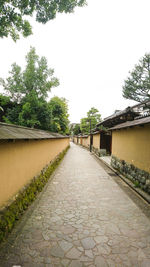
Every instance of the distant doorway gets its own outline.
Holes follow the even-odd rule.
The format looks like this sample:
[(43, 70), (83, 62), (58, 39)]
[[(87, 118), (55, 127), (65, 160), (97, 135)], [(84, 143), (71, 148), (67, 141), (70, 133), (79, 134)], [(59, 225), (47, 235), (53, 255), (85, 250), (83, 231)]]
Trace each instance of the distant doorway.
[(111, 150), (112, 144), (112, 138), (111, 133), (101, 132), (100, 137), (100, 149), (106, 149), (106, 152), (111, 155), (112, 149)]

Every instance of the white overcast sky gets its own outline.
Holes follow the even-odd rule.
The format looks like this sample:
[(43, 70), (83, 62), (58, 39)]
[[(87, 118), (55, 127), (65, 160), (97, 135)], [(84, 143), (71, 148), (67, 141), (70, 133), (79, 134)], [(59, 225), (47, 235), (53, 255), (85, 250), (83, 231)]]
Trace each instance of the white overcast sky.
[(150, 0), (87, 0), (88, 6), (81, 8), (76, 8), (74, 14), (58, 14), (56, 19), (47, 23), (46, 25), (42, 25), (31, 20), (33, 27), (33, 35), (24, 40), (23, 36), (16, 44), (10, 38), (0, 39), (0, 77), (7, 77), (12, 63), (15, 62), (23, 67), (25, 63), (25, 57), (31, 46), (35, 47), (38, 55), (47, 57), (49, 67), (55, 68), (55, 76), (59, 78), (60, 82), (60, 87), (52, 89), (51, 97), (55, 95), (61, 97), (65, 97), (68, 101), (70, 117), (70, 122), (79, 122), (82, 117), (86, 116), (87, 111), (93, 106), (97, 108), (102, 115), (102, 118), (110, 115), (117, 109), (122, 109), (128, 106), (136, 103), (122, 98), (122, 86), (130, 71), (134, 68), (134, 66), (144, 54), (150, 52)]

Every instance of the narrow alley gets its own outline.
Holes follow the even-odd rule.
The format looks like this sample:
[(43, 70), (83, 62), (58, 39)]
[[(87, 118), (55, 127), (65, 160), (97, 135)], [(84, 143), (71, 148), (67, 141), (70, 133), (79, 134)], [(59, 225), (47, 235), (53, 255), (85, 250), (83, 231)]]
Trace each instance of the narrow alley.
[(150, 266), (150, 221), (141, 210), (119, 186), (107, 172), (103, 169), (90, 152), (71, 143), (71, 147), (63, 160), (46, 186), (43, 191), (17, 224), (15, 228), (0, 249), (0, 267), (7, 267), (17, 266), (26, 267), (51, 267), (59, 266), (80, 267), (84, 266), (97, 267), (103, 267), (108, 266), (115, 267), (127, 266), (146, 267)]

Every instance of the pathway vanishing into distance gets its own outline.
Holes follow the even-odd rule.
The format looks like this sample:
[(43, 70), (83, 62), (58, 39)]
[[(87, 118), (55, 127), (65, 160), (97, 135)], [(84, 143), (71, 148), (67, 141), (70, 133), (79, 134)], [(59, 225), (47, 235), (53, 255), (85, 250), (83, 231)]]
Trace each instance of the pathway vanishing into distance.
[(76, 145), (72, 144), (70, 149), (61, 164), (55, 172), (53, 179), (49, 181), (44, 190), (25, 214), (1, 249), (0, 256), (0, 267), (8, 266), (37, 267), (65, 266), (76, 267), (86, 266), (95, 267), (104, 267), (106, 266), (117, 267), (121, 266), (150, 267), (150, 221), (129, 197), (106, 172), (88, 151)]

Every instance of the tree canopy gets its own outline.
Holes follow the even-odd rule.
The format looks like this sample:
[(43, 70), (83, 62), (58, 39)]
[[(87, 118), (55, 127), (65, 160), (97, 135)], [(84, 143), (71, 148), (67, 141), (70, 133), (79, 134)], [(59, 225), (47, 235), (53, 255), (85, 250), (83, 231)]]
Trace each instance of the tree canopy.
[(68, 111), (68, 107), (67, 100), (64, 98), (60, 98), (56, 96), (52, 98), (51, 99), (48, 104), (49, 111), (50, 111), (51, 120), (50, 127), (51, 131), (68, 134), (69, 133), (69, 129), (68, 127), (69, 123), (69, 119), (68, 118), (69, 116)]
[(16, 63), (12, 64), (12, 68), (10, 72), (9, 71), (10, 76), (5, 80), (0, 78), (0, 82), (6, 92), (6, 96), (0, 94), (0, 107), (4, 108), (0, 112), (0, 120), (9, 123), (30, 127), (34, 127), (46, 130), (49, 130), (62, 133), (67, 133), (68, 125), (69, 123), (68, 116), (69, 118), (67, 100), (63, 98), (55, 97), (53, 98), (47, 103), (48, 92), (50, 92), (51, 88), (59, 85), (58, 79), (54, 77), (54, 70), (48, 68), (47, 59), (44, 57), (39, 58), (34, 49), (32, 47), (26, 57), (26, 65), (25, 70), (22, 71), (20, 65), (19, 67)]
[(129, 77), (124, 81), (123, 92), (123, 97), (140, 102), (142, 102), (150, 99), (150, 54), (145, 54), (143, 58), (139, 60), (139, 62), (131, 72), (128, 73), (130, 74)]
[(101, 115), (100, 115), (98, 110), (96, 108), (92, 107), (87, 113), (87, 117), (81, 119), (80, 126), (80, 127), (82, 134), (86, 134), (90, 133), (90, 130), (94, 129), (99, 121), (101, 120)]
[(44, 24), (50, 20), (55, 18), (57, 13), (64, 13), (62, 12), (68, 13), (73, 12), (75, 7), (78, 6), (82, 6), (86, 4), (86, 0), (48, 0), (50, 1), (44, 0), (23, 0), (25, 1), (17, 0), (0, 0), (0, 37), (7, 37), (10, 35), (15, 42), (18, 38), (19, 40), (19, 36), (20, 32), (24, 37), (26, 37), (33, 33), (32, 32), (32, 28), (29, 22), (26, 18), (27, 18), (27, 16), (35, 15), (36, 21)]
[(59, 85), (59, 83), (58, 79), (53, 76), (55, 70), (48, 68), (47, 58), (43, 57), (39, 58), (39, 57), (36, 53), (35, 48), (31, 47), (29, 52), (26, 57), (26, 66), (24, 71), (22, 71), (20, 66), (15, 63), (13, 63), (11, 67), (11, 71), (9, 72), (10, 76), (5, 80), (4, 79), (0, 79), (0, 83), (3, 87), (6, 92), (11, 98), (12, 100), (17, 102), (18, 104), (25, 97), (29, 98), (29, 96), (34, 96), (38, 98), (43, 97), (41, 98), (46, 99), (48, 92), (50, 92), (52, 87), (55, 87)]
[(80, 124), (78, 123), (73, 123), (71, 124), (70, 125), (70, 130), (69, 128), (70, 132), (70, 135), (77, 135), (81, 133), (80, 126)]

